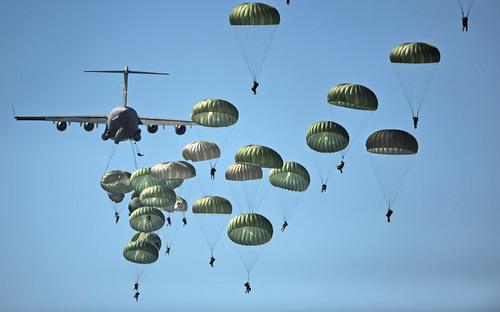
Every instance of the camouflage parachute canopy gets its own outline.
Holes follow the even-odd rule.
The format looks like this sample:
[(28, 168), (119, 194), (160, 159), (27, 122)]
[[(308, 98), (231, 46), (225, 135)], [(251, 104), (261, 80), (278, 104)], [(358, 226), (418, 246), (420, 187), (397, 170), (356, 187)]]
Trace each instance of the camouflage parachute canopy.
[(233, 164), (228, 166), (225, 172), (225, 176), (226, 180), (233, 181), (242, 181), (255, 180), (262, 179), (263, 173), (261, 168), (256, 166), (241, 164)]
[(327, 97), (327, 102), (330, 104), (343, 107), (360, 110), (368, 110), (372, 111), (377, 109), (378, 105), (378, 101), (376, 95), (368, 88), (364, 86), (358, 84), (346, 83), (342, 83), (334, 86), (329, 90)]
[(216, 143), (212, 142), (204, 141), (196, 141), (185, 146), (182, 152), (183, 156), (185, 160), (190, 160), (194, 162), (202, 161), (207, 160), (218, 158), (220, 157), (220, 150)]
[(235, 158), (235, 163), (250, 165), (259, 167), (264, 168), (281, 168), (283, 165), (283, 161), (281, 157), (277, 152), (270, 148), (265, 146), (252, 144), (241, 147), (236, 153)]
[(130, 215), (129, 220), (130, 226), (135, 230), (139, 232), (153, 232), (159, 230), (163, 226), (165, 222), (165, 218), (163, 214), (159, 209), (152, 207), (142, 207), (137, 209)]
[(318, 152), (325, 153), (332, 153), (340, 151), (344, 149), (348, 146), (349, 140), (349, 135), (346, 129), (339, 124), (332, 121), (319, 121), (312, 124), (307, 131), (306, 138), (307, 145), (312, 149)]
[(278, 25), (280, 22), (280, 15), (277, 9), (269, 5), (262, 3), (250, 3), (246, 2), (234, 7), (230, 13), (229, 19), (231, 26), (247, 26), (258, 25), (262, 26), (269, 25)]
[(436, 63), (440, 63), (440, 51), (436, 47), (426, 43), (420, 42), (409, 42), (397, 46), (391, 50), (390, 55), (390, 61), (393, 63), (417, 64)]
[(198, 199), (193, 203), (192, 208), (192, 212), (196, 214), (232, 214), (232, 206), (229, 200), (219, 196), (205, 196)]
[(377, 154), (396, 155), (407, 155), (416, 154), (418, 150), (418, 143), (416, 139), (409, 133), (405, 131), (394, 129), (387, 129), (385, 130), (380, 130), (375, 132), (369, 136), (366, 142), (366, 148), (368, 152)]
[(191, 113), (191, 120), (196, 123), (202, 126), (209, 127), (227, 127), (232, 125), (236, 123), (238, 119), (239, 114), (237, 109), (234, 105), (227, 101), (219, 99), (206, 99), (201, 101), (194, 106)]
[(275, 187), (281, 188), (286, 190), (298, 192), (302, 192), (306, 190), (310, 183), (310, 176), (306, 168), (300, 164), (296, 162), (284, 162), (283, 167), (279, 169), (272, 169), (269, 174), (269, 180), (271, 184)]
[(126, 171), (116, 170), (112, 170), (103, 175), (100, 182), (102, 188), (106, 191), (110, 193), (127, 193), (132, 191), (133, 189), (130, 184), (130, 180), (131, 174)]
[(142, 240), (140, 241), (135, 241), (128, 244), (124, 247), (123, 254), (124, 258), (129, 261), (134, 263), (141, 264), (147, 264), (154, 263), (158, 259), (159, 253), (157, 246), (154, 245), (147, 241)]
[(172, 180), (177, 179), (182, 179), (182, 180), (191, 178), (196, 176), (196, 171), (194, 167), (189, 163), (185, 161), (173, 161), (169, 162), (164, 162), (154, 165), (151, 169), (151, 175), (158, 179)]
[(270, 221), (262, 215), (254, 213), (245, 213), (234, 217), (229, 223), (227, 229), (228, 237), (234, 242), (240, 245), (255, 246), (265, 244), (271, 240), (273, 233), (273, 228)]

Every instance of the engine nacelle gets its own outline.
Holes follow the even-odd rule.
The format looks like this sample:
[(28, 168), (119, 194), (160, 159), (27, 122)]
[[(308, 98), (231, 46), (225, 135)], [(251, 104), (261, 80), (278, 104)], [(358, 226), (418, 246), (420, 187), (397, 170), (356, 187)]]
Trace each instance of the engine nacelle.
[(96, 124), (87, 122), (85, 123), (84, 123), (83, 127), (85, 131), (89, 132), (93, 130), (95, 126), (95, 125)]
[(158, 125), (148, 125), (147, 128), (148, 132), (152, 134), (156, 133), (158, 130)]
[(66, 130), (67, 126), (67, 122), (63, 121), (60, 121), (56, 123), (56, 126), (57, 130), (62, 131)]
[(175, 132), (177, 135), (181, 135), (185, 134), (186, 130), (186, 126), (184, 125), (177, 125), (175, 128)]

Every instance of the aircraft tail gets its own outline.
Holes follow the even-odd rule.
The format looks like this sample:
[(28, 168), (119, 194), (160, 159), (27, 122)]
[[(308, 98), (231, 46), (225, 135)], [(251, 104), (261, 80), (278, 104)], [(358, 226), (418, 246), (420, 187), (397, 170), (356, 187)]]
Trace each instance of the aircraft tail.
[(157, 72), (139, 71), (131, 70), (127, 67), (126, 66), (124, 70), (85, 70), (84, 72), (92, 73), (117, 74), (123, 74), (124, 79), (123, 94), (123, 99), (122, 106), (127, 107), (128, 84), (128, 74), (137, 74), (158, 75), (169, 75), (169, 73), (161, 72)]

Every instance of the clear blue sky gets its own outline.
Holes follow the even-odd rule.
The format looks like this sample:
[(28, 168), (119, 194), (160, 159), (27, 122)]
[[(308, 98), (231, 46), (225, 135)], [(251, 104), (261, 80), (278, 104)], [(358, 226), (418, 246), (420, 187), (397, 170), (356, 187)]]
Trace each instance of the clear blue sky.
[[(0, 311), (98, 311), (167, 310), (248, 311), (252, 310), (399, 311), (500, 311), (500, 232), (498, 144), (500, 53), (500, 2), (477, 0), (470, 17), (470, 31), (462, 34), (457, 1), (292, 0), (289, 7), (282, 1), (268, 1), (281, 12), (281, 23), (261, 73), (259, 95), (250, 95), (250, 75), (228, 22), (228, 13), (240, 1), (0, 1), (0, 39), (1, 131), (4, 139), (0, 167), (3, 248), (0, 253)], [(241, 117), (220, 163), (220, 175), (238, 147), (252, 143), (273, 147), (287, 160), (299, 161), (309, 169), (313, 182), (296, 211), (285, 234), (280, 232), (281, 216), (272, 195), (267, 197), (260, 211), (272, 221), (276, 232), (252, 273), (252, 295), (242, 293), (246, 273), (224, 232), (218, 244), (216, 270), (209, 269), (207, 245), (191, 213), (188, 226), (180, 230), (171, 257), (160, 257), (141, 286), (140, 302), (132, 301), (132, 277), (121, 250), (132, 235), (125, 217), (115, 226), (107, 195), (98, 187), (112, 143), (100, 141), (101, 128), (89, 134), (74, 124), (61, 134), (48, 122), (14, 122), (10, 105), (14, 105), (18, 114), (105, 114), (121, 101), (121, 77), (84, 74), (85, 69), (119, 69), (126, 65), (139, 70), (169, 71), (171, 77), (130, 77), (129, 103), (141, 114), (188, 119), (193, 105), (208, 97), (227, 99), (238, 107)], [(350, 152), (344, 175), (333, 175), (328, 193), (320, 194), (318, 176), (310, 149), (305, 144), (305, 130), (314, 121), (329, 118), (325, 95), (331, 86), (341, 82), (356, 82), (370, 87), (378, 96), (379, 108)], [(399, 195), (393, 223), (385, 223), (385, 203), (363, 144), (367, 136), (380, 128), (399, 128), (413, 132), (421, 146)], [(413, 131), (405, 97), (387, 55), (393, 46), (408, 41), (424, 41), (438, 46), (443, 56), (423, 106), (420, 128)], [(177, 137), (169, 128), (154, 135), (144, 134), (140, 146), (146, 156), (139, 160), (141, 166), (181, 158), (182, 146), (197, 139), (194, 130)], [(120, 144), (112, 166), (132, 170), (129, 144)]]

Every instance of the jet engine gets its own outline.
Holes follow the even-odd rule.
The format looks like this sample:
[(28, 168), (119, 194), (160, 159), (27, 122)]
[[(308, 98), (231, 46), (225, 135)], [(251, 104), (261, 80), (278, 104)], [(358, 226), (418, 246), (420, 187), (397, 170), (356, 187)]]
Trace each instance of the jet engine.
[(63, 121), (58, 121), (56, 124), (56, 126), (57, 130), (62, 131), (66, 130), (67, 126), (67, 122)]
[(186, 126), (184, 125), (177, 125), (175, 128), (175, 132), (177, 135), (181, 135), (185, 134), (186, 130)]
[(148, 132), (152, 134), (156, 133), (158, 130), (158, 125), (148, 125), (147, 128)]
[(83, 126), (85, 131), (89, 132), (93, 130), (95, 126), (95, 124), (93, 123), (85, 122)]

